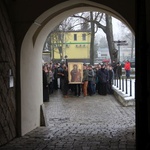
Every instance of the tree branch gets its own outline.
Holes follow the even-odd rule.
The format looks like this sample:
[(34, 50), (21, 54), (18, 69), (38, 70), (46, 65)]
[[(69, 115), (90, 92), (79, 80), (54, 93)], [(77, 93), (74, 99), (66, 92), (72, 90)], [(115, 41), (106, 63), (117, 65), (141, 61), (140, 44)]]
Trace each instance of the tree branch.
[[(96, 24), (98, 28), (101, 28), (106, 34), (106, 26), (103, 25), (99, 22), (95, 20), (92, 20), (92, 21), (84, 17), (76, 15), (74, 15), (71, 17), (80, 18), (88, 22), (92, 22)], [(103, 16), (102, 14), (100, 21), (101, 20)]]

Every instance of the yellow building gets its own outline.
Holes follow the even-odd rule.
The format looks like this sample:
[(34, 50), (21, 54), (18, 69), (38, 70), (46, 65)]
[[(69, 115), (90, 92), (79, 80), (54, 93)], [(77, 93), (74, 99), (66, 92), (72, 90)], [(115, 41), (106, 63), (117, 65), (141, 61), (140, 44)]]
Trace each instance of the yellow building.
[(90, 44), (91, 36), (90, 32), (76, 31), (69, 31), (61, 33), (63, 32), (56, 33), (56, 32), (51, 34), (51, 55), (54, 60), (59, 60), (65, 58), (66, 54), (67, 55), (69, 60), (76, 61), (88, 61), (90, 58)]

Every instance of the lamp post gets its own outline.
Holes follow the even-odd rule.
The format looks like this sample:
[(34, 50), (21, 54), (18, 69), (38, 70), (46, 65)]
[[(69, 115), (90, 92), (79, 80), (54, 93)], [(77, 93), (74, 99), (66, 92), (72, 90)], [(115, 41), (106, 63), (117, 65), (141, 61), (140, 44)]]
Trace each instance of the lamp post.
[(68, 56), (66, 54), (65, 56), (65, 62), (67, 67), (68, 65), (68, 59), (67, 61)]
[(120, 46), (127, 45), (128, 45), (127, 41), (123, 41), (117, 40), (119, 41), (112, 41), (117, 44), (118, 48), (118, 59), (120, 63)]

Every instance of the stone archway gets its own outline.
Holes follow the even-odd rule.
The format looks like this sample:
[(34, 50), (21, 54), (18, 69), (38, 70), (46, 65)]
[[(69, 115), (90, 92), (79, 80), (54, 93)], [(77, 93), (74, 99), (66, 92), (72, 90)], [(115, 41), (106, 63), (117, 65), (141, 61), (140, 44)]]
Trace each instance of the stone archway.
[(25, 37), (24, 38), (21, 49), (21, 70), (20, 74), (21, 78), (21, 135), (23, 135), (37, 127), (40, 126), (40, 106), (43, 102), (42, 97), (43, 99), (42, 93), (43, 95), (42, 84), (42, 51), (45, 40), (47, 36), (54, 27), (61, 21), (73, 14), (80, 12), (87, 11), (96, 11), (105, 12), (110, 14), (115, 17), (120, 19), (123, 22), (133, 31), (130, 25), (120, 14), (108, 7), (100, 4), (82, 0), (78, 1), (68, 1), (60, 4), (48, 10), (36, 19), (28, 31)]

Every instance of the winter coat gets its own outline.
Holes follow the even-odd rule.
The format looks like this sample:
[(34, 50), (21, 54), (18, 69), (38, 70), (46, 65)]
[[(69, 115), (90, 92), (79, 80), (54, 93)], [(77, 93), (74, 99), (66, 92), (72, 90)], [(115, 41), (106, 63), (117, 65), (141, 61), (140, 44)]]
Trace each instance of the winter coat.
[(106, 71), (106, 70), (102, 68), (103, 69), (98, 70), (98, 78), (100, 83), (107, 83), (108, 81), (108, 71)]
[(89, 70), (85, 69), (83, 71), (83, 77), (82, 82), (88, 81), (88, 71)]
[(47, 75), (47, 81), (49, 85), (53, 80), (53, 72), (48, 72)]
[(93, 81), (94, 75), (94, 71), (92, 70), (88, 70), (88, 81)]
[(126, 71), (127, 70), (130, 70), (131, 69), (130, 62), (126, 62), (124, 67)]
[(118, 77), (122, 76), (122, 68), (120, 64), (118, 67), (117, 65), (116, 73)]

